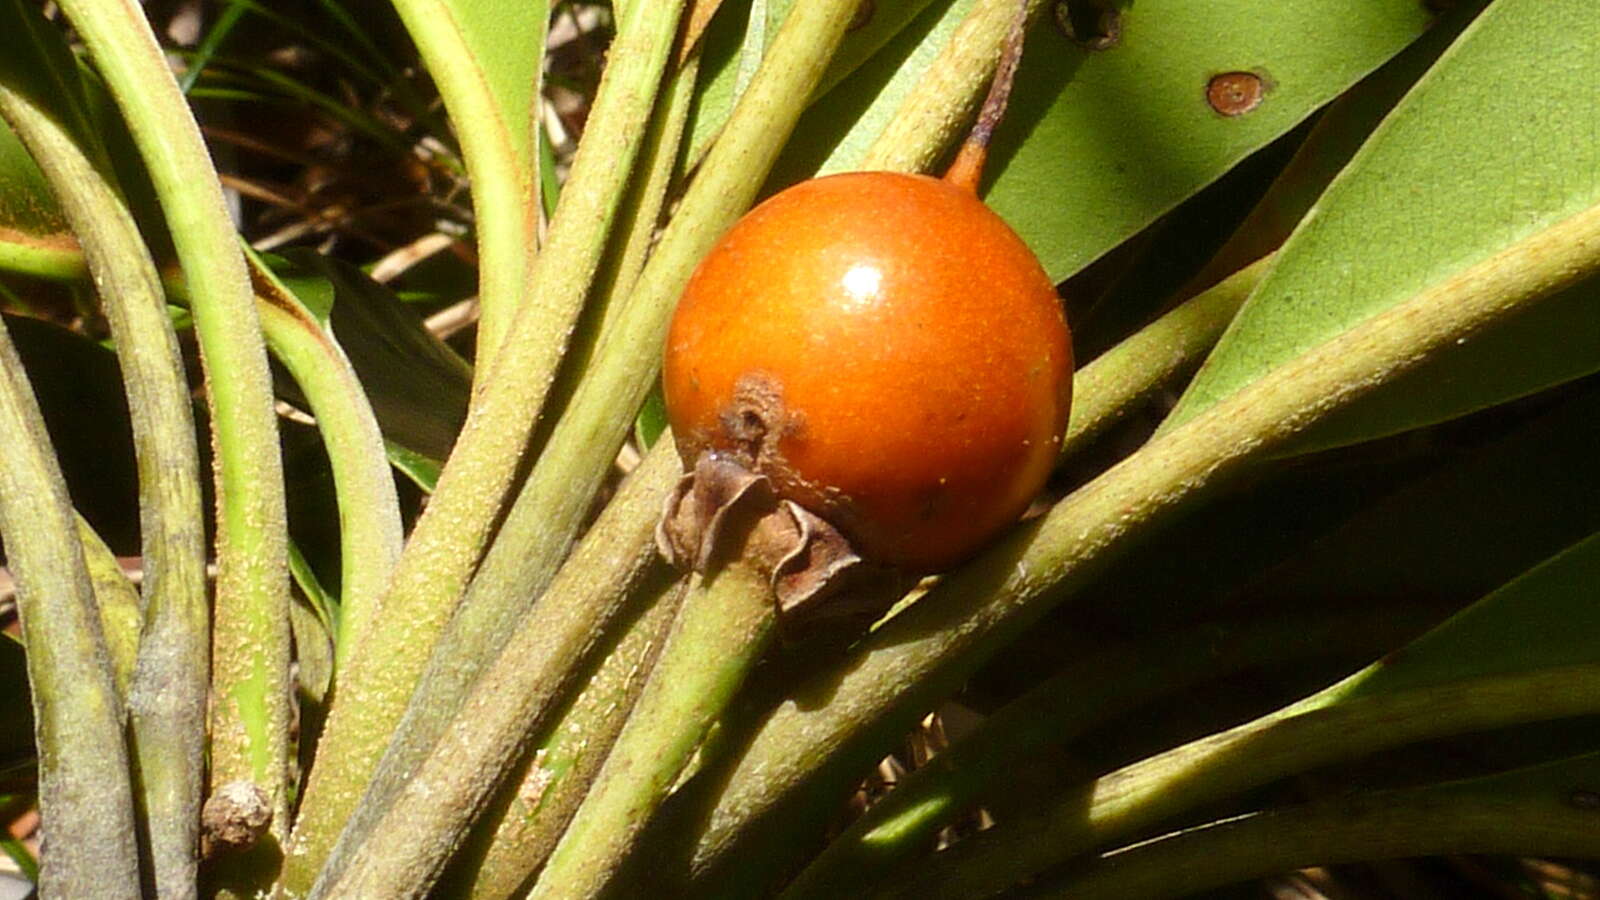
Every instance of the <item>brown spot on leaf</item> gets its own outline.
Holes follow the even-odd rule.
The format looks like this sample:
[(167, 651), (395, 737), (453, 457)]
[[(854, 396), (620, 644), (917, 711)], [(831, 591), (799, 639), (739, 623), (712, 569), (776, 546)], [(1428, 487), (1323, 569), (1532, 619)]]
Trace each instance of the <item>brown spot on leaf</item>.
[(1252, 72), (1236, 71), (1214, 75), (1208, 83), (1206, 91), (1207, 103), (1219, 114), (1230, 117), (1244, 115), (1259, 106), (1266, 92), (1266, 85), (1262, 77)]

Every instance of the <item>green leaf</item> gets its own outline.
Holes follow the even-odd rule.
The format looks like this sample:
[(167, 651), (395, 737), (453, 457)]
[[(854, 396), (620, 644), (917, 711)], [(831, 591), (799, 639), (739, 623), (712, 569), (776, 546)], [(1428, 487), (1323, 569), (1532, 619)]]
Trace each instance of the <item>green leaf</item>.
[[(1046, 15), (1031, 29), (1008, 116), (997, 132), (991, 156), (987, 201), (1029, 242), (1053, 278), (1062, 280), (1115, 246), (1279, 136), (1414, 40), (1429, 23), (1421, 3), (1393, 0), (1352, 5), (1333, 0), (1266, 5), (1245, 0), (1200, 3), (1189, 0), (1142, 0), (1120, 6), (1121, 35), (1112, 48), (1094, 52), (1068, 39)], [(961, 1), (932, 7), (881, 53), (840, 85), (801, 122), (793, 148), (779, 168), (784, 178), (852, 169), (973, 4)], [(1214, 74), (1243, 71), (1259, 76), (1267, 89), (1260, 105), (1237, 117), (1222, 116), (1207, 103), (1207, 85)]]
[[(1600, 22), (1584, 0), (1500, 0), (1480, 17), (1380, 126), (1287, 242), (1276, 263), (1197, 376), (1164, 428), (1171, 428), (1287, 360), (1532, 234), (1600, 201), (1600, 143), (1595, 143), (1600, 76), (1590, 57), (1600, 42)], [(1595, 286), (1579, 284), (1496, 331), (1449, 352), (1303, 437), (1298, 448), (1330, 446), (1403, 430), (1521, 395), (1600, 368), (1600, 304), (1594, 303)]]
[(426, 330), (416, 313), (355, 267), (308, 250), (292, 250), (283, 255), (292, 268), (277, 274), (334, 334), (361, 381), (386, 439), (433, 461), (445, 459), (465, 419), (471, 384), (471, 368), (457, 354)]
[(1397, 692), (1458, 680), (1600, 661), (1600, 604), (1595, 603), (1594, 586), (1600, 582), (1600, 532), (1581, 541), (1479, 601), (1398, 652), (1377, 663), (1351, 683), (1345, 698), (1383, 692)]
[(499, 345), (521, 301), (527, 270), (538, 241), (536, 217), (526, 215), (536, 195), (538, 155), (535, 133), (549, 5), (545, 0), (511, 4), (489, 0), (398, 0), (394, 4), (436, 84), (460, 139), (473, 191), (473, 207), (479, 244), (481, 316), (478, 335), (488, 358)]

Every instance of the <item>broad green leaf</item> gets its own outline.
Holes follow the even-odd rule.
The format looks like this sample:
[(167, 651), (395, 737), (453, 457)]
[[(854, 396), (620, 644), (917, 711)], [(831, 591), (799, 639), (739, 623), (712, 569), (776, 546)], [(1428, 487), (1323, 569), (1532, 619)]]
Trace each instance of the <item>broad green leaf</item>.
[[(1244, 595), (1252, 600), (1282, 599), (1321, 607), (1353, 598), (1393, 604), (1480, 597), (1600, 527), (1600, 467), (1593, 465), (1596, 447), (1600, 447), (1600, 384), (1591, 379), (1582, 391), (1469, 453), (1461, 454), (1365, 507), (1250, 585)], [(1281, 504), (1277, 513), (1257, 508), (1257, 521), (1271, 522), (1282, 518)]]
[[(1252, 0), (1141, 0), (1121, 6), (1121, 39), (1111, 50), (1088, 51), (1069, 41), (1054, 27), (1035, 28), (1028, 42), (1008, 122), (999, 129), (991, 158), (993, 184), (986, 199), (1030, 244), (1055, 279), (1072, 274), (1283, 133), (1412, 42), (1430, 23), (1424, 4), (1403, 0), (1376, 0), (1355, 4), (1334, 0), (1263, 4)], [(1237, 116), (1221, 115), (1206, 99), (1211, 78), (1229, 72), (1258, 76), (1266, 91), (1259, 105)]]
[[(1065, 279), (1285, 132), (1413, 41), (1430, 23), (1423, 4), (1402, 0), (1350, 4), (1335, 0), (1270, 5), (1244, 0), (1142, 0), (1120, 6), (1121, 36), (1112, 48), (1095, 52), (1069, 40), (1046, 15), (1031, 29), (1008, 116), (998, 130), (991, 156), (987, 201), (1029, 242), (1053, 278)], [(837, 87), (797, 128), (795, 146), (779, 169), (786, 178), (853, 168), (970, 6), (970, 0), (931, 8), (868, 64)], [(1206, 100), (1211, 77), (1233, 71), (1259, 78), (1265, 92), (1260, 104), (1237, 116), (1220, 115)]]
[(1195, 289), (1213, 284), (1278, 247), (1378, 125), (1490, 1), (1474, 0), (1454, 6), (1412, 45), (1343, 94), (1322, 113), (1294, 155), (1249, 214), (1195, 279)]
[[(1600, 144), (1592, 139), (1600, 123), (1600, 70), (1592, 62), (1600, 41), (1600, 19), (1586, 0), (1500, 0), (1479, 17), (1375, 132), (1286, 243), (1276, 263), (1197, 376), (1165, 427), (1183, 421), (1292, 357), (1529, 236), (1600, 201)], [(1327, 446), (1403, 430), (1527, 393), (1600, 368), (1600, 308), (1593, 285), (1578, 285), (1497, 331), (1444, 356), (1307, 436), (1303, 447)]]
[(1600, 583), (1600, 533), (1593, 534), (1494, 592), (1350, 681), (1342, 697), (1407, 690), (1456, 680), (1600, 661), (1600, 603), (1595, 603), (1595, 586)]

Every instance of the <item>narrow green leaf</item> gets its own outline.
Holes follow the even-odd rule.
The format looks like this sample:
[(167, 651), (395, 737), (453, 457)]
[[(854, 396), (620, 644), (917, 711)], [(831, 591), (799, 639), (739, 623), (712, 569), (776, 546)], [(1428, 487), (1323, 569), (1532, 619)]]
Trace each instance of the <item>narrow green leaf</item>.
[(534, 123), (538, 112), (546, 30), (550, 11), (546, 0), (512, 4), (482, 0), (396, 0), (395, 7), (416, 44), (450, 114), (471, 179), (480, 261), (480, 359), (486, 364), (495, 354), (523, 300), (531, 261), (538, 245), (536, 204), (538, 157)]
[(282, 256), (287, 265), (276, 270), (297, 299), (333, 334), (360, 380), (386, 439), (438, 463), (447, 457), (464, 422), (471, 388), (471, 366), (425, 328), (420, 318), (388, 289), (352, 266), (308, 250), (291, 250)]
[[(1381, 125), (1286, 243), (1275, 265), (1191, 385), (1164, 428), (1176, 425), (1303, 351), (1600, 200), (1600, 144), (1591, 138), (1600, 124), (1600, 70), (1591, 64), (1594, 48), (1600, 46), (1600, 21), (1585, 0), (1501, 0), (1484, 12)], [(1600, 308), (1592, 285), (1577, 285), (1551, 303), (1462, 345), (1302, 438), (1301, 449), (1356, 441), (1439, 420), (1535, 390), (1600, 368)]]

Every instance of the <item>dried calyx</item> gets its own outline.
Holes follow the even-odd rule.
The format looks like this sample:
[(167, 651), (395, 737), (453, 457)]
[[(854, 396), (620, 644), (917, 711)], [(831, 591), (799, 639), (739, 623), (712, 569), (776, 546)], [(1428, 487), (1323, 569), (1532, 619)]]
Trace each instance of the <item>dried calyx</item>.
[(767, 476), (755, 473), (735, 454), (710, 449), (700, 454), (692, 471), (684, 475), (668, 498), (656, 534), (658, 549), (669, 564), (708, 575), (737, 559), (754, 567), (769, 579), (783, 626), (790, 634), (822, 623), (875, 618), (897, 596), (898, 577), (889, 570), (864, 561), (837, 528), (793, 502), (779, 498)]

